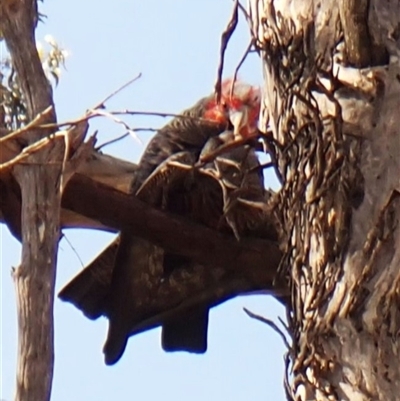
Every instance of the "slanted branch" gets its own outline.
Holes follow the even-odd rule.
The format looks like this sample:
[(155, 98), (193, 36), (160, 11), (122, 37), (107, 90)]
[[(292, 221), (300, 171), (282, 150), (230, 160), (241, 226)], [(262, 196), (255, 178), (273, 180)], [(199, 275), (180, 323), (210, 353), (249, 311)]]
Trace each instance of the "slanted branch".
[[(173, 253), (183, 255), (195, 262), (196, 268), (191, 270), (190, 277), (181, 270), (175, 272), (161, 284), (149, 282), (149, 300), (141, 303), (135, 313), (135, 322), (132, 326), (132, 334), (147, 330), (160, 324), (166, 319), (182, 310), (204, 303), (215, 305), (240, 294), (259, 291), (281, 297), (288, 294), (284, 283), (275, 283), (276, 273), (281, 257), (271, 216), (271, 223), (269, 239), (243, 239), (239, 242), (232, 236), (224, 235), (206, 227), (153, 208), (127, 193), (132, 178), (136, 169), (135, 165), (92, 150), (85, 161), (77, 167), (77, 172), (69, 181), (63, 194), (61, 216), (62, 227), (88, 228), (112, 231), (128, 230), (137, 236), (148, 240)], [(93, 298), (89, 310), (68, 297), (68, 291), (60, 294), (62, 299), (71, 301), (89, 317), (94, 318), (107, 314), (107, 300), (116, 248), (109, 247), (107, 263), (101, 273), (101, 280), (94, 280), (95, 284), (90, 291)], [(8, 219), (9, 227), (14, 229), (14, 234), (20, 239), (20, 227), (18, 202), (8, 202), (8, 207), (12, 206), (13, 214), (2, 205), (3, 213)], [(6, 186), (11, 198), (20, 202), (19, 187)], [(82, 274), (98, 276), (99, 271), (89, 267)], [(9, 221), (16, 221), (13, 227)]]
[[(184, 310), (206, 304), (212, 306), (241, 294), (258, 291), (266, 292), (281, 297), (287, 295), (285, 284), (274, 282), (281, 257), (272, 218), (270, 224), (266, 221), (264, 234), (269, 240), (244, 238), (238, 241), (231, 235), (225, 235), (198, 224), (153, 208), (131, 195), (124, 194), (80, 174), (76, 174), (69, 183), (63, 196), (63, 207), (77, 214), (83, 215), (102, 224), (147, 240), (171, 253), (183, 256), (190, 260), (187, 268), (177, 269), (160, 282), (157, 277), (148, 276), (142, 285), (146, 288), (132, 313), (131, 330), (132, 334), (147, 330), (160, 324)], [(108, 316), (112, 272), (118, 245), (114, 241), (109, 247), (60, 292), (61, 299), (71, 302), (87, 316), (94, 319), (102, 315)]]
[[(173, 253), (180, 254), (200, 263), (223, 266), (240, 266), (244, 270), (264, 269), (269, 260), (274, 267), (279, 263), (280, 255), (277, 244), (272, 241), (253, 239), (242, 239), (239, 243), (232, 236), (227, 236), (202, 226), (153, 208), (133, 197), (91, 180), (83, 175), (76, 174), (70, 181), (65, 191), (62, 203), (65, 208), (100, 222), (107, 226), (130, 231), (134, 235), (147, 240)], [(271, 238), (276, 235), (271, 231)]]

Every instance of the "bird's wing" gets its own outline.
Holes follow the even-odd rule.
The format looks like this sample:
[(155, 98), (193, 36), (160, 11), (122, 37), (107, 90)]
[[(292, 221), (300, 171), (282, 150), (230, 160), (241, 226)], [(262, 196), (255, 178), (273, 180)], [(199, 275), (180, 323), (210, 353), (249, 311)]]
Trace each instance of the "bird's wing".
[(84, 315), (91, 319), (96, 319), (102, 315), (106, 315), (108, 299), (110, 289), (112, 274), (114, 267), (115, 258), (119, 244), (120, 238), (118, 235), (117, 238), (110, 244), (88, 265), (67, 284), (59, 293), (59, 297), (64, 301), (71, 303), (84, 313)]
[(161, 200), (163, 193), (168, 190), (168, 188), (174, 187), (180, 181), (185, 178), (193, 167), (196, 160), (195, 156), (192, 152), (186, 151), (182, 151), (170, 156), (159, 165), (144, 181), (136, 192), (136, 196), (140, 199), (148, 203), (160, 205), (164, 203)]

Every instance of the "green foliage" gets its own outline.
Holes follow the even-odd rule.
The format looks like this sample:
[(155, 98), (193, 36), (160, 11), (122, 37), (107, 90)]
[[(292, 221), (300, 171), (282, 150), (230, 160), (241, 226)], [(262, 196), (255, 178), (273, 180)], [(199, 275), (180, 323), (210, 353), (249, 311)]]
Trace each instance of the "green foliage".
[(25, 124), (27, 118), (26, 113), (26, 109), (20, 87), (18, 84), (16, 75), (9, 58), (2, 60), (0, 66), (0, 84), (2, 124), (7, 130), (14, 130), (19, 128)]
[[(0, 86), (1, 104), (0, 115), (1, 119), (0, 123), (8, 130), (15, 130), (26, 124), (27, 120), (26, 108), (21, 89), (19, 84), (17, 75), (13, 67), (9, 56), (7, 54), (0, 62)], [(65, 60), (69, 53), (60, 47), (51, 35), (46, 35), (44, 39), (44, 44), (40, 42), (37, 45), (38, 54), (42, 62), (42, 66), (45, 74), (50, 83), (54, 86), (58, 85), (62, 69), (65, 68)]]
[(60, 78), (62, 68), (66, 69), (65, 68), (65, 61), (68, 56), (68, 52), (64, 49), (60, 47), (52, 36), (47, 35), (43, 38), (47, 46), (44, 46), (41, 42), (37, 44), (37, 47), (40, 59), (42, 60), (42, 65), (45, 73), (50, 82), (57, 86)]

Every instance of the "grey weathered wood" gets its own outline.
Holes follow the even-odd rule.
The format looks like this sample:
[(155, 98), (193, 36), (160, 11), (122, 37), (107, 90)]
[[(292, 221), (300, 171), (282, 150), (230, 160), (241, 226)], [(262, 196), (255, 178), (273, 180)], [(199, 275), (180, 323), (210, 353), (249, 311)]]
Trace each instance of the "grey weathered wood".
[[(77, 167), (76, 172), (97, 182), (102, 183), (113, 189), (126, 193), (129, 193), (130, 183), (137, 166), (134, 164), (93, 150), (89, 154), (87, 158)], [(13, 178), (10, 170), (0, 173), (0, 186), (1, 190), (0, 207), (0, 222), (6, 223), (15, 237), (20, 240), (21, 236), (21, 224), (20, 220), (21, 196), (19, 187)], [(75, 212), (63, 208), (61, 211), (60, 222), (62, 228), (74, 228), (97, 229), (109, 231), (111, 228), (97, 221)], [(14, 151), (10, 152), (6, 155), (0, 152), (1, 156), (4, 156), (1, 161), (6, 162), (18, 154), (17, 148), (14, 141)], [(96, 200), (96, 194), (93, 192), (93, 199)], [(79, 193), (79, 188), (77, 188), (76, 197)]]
[[(22, 202), (22, 263), (14, 272), (14, 277), (16, 289), (19, 332), (16, 401), (50, 400), (54, 361), (53, 332), (53, 305), (55, 273), (59, 235), (59, 217), (61, 197), (59, 183), (63, 150), (63, 142), (56, 141), (33, 154), (28, 160), (34, 164), (17, 166), (13, 171), (21, 188)], [(0, 26), (12, 59), (26, 103), (28, 118), (32, 119), (53, 104), (51, 88), (44, 74), (36, 48), (34, 33), (37, 17), (37, 3), (32, 0), (2, 1), (0, 7), (1, 21)], [(49, 134), (49, 131), (31, 130), (18, 140), (23, 144), (30, 144)], [(55, 109), (42, 120), (47, 123), (56, 122)]]

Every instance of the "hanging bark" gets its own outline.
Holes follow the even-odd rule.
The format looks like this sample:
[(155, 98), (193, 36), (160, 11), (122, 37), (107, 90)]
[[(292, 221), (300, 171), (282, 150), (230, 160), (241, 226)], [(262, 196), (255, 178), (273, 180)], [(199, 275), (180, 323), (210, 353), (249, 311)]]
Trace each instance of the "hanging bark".
[(251, 28), (255, 43), (262, 57), (265, 77), (264, 91), (263, 128), (270, 126), (282, 187), (277, 205), (284, 228), (285, 257), (281, 274), (288, 276), (292, 291), (292, 304), (288, 311), (292, 344), (289, 354), (291, 383), (286, 386), (288, 398), (295, 400), (398, 400), (400, 392), (400, 269), (400, 136), (399, 132), (400, 88), (400, 35), (400, 4), (399, 0), (381, 1), (329, 1), (319, 2), (299, 0), (273, 2), (266, 0), (252, 0), (250, 6)]

